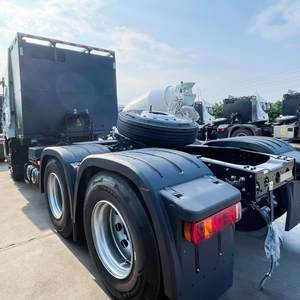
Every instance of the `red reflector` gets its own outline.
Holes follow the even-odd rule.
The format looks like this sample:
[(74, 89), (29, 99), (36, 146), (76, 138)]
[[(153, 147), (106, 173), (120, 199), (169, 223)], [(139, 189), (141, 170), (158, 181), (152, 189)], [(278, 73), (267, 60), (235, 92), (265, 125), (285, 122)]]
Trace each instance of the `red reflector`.
[(3, 145), (3, 141), (0, 141), (0, 146)]
[(223, 128), (218, 128), (217, 131), (220, 132), (225, 132), (225, 129)]
[[(195, 244), (199, 244), (205, 241), (215, 235), (219, 232), (227, 228), (235, 223), (241, 219), (241, 203), (239, 202), (201, 221), (193, 223), (185, 222), (184, 227), (184, 232), (185, 238)], [(189, 227), (192, 231), (188, 232)], [(189, 226), (185, 223), (191, 224)]]

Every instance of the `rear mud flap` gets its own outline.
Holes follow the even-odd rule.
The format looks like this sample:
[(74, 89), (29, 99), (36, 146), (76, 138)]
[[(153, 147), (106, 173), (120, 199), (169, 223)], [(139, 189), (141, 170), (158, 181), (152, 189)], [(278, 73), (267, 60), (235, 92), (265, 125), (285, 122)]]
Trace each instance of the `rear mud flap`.
[(293, 183), (290, 183), (286, 185), (287, 198), (287, 202), (288, 206), (286, 219), (285, 230), (285, 231), (289, 231), (299, 224), (300, 220), (300, 180), (298, 180)]

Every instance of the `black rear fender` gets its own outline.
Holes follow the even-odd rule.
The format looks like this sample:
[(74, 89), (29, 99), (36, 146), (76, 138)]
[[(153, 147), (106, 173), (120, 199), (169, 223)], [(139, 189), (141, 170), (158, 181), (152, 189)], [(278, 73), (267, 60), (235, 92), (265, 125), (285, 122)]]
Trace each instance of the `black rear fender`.
[[(205, 290), (205, 280), (199, 281), (200, 276), (196, 269), (195, 258), (195, 245), (183, 238), (183, 220), (192, 222), (201, 220), (231, 205), (240, 201), (240, 192), (228, 184), (216, 179), (208, 168), (196, 157), (185, 153), (173, 150), (152, 148), (138, 150), (87, 156), (79, 167), (75, 186), (74, 207), (75, 222), (80, 224), (82, 220), (82, 213), (85, 190), (89, 180), (94, 174), (102, 170), (118, 173), (131, 183), (141, 194), (144, 202), (143, 204), (149, 215), (155, 232), (160, 254), (162, 267), (165, 293), (170, 299), (191, 299), (196, 296), (191, 291), (199, 294), (199, 289)], [(229, 242), (224, 242), (224, 251), (226, 257), (222, 256), (222, 260), (228, 263), (226, 272), (221, 267), (214, 273), (216, 277), (226, 281), (220, 291), (223, 292), (231, 286), (231, 279), (233, 267), (233, 228), (228, 228), (221, 233)], [(212, 263), (219, 266), (218, 245), (218, 240), (216, 236), (208, 242), (198, 246), (198, 250), (202, 252), (202, 260), (210, 259), (209, 266), (203, 267), (201, 264), (201, 272), (208, 274), (213, 268)], [(208, 298), (212, 299), (217, 297), (215, 289), (206, 289)], [(77, 229), (82, 226), (76, 225)]]
[(43, 150), (41, 157), (40, 174), (39, 183), (40, 181), (40, 192), (43, 193), (44, 191), (44, 174), (47, 163), (49, 159), (53, 158), (57, 159), (60, 163), (63, 169), (66, 179), (67, 185), (67, 189), (69, 197), (71, 210), (71, 218), (73, 219), (72, 209), (73, 205), (74, 189), (76, 177), (76, 173), (78, 166), (85, 157), (92, 154), (99, 153), (106, 153), (110, 151), (107, 147), (97, 144), (81, 144), (83, 145), (59, 146), (48, 147)]

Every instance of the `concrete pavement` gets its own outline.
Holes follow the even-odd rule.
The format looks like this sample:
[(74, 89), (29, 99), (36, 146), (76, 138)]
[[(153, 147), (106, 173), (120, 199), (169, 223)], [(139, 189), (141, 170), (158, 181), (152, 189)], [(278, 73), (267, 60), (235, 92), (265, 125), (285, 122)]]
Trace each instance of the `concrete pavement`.
[(0, 299), (97, 299), (106, 300), (110, 299), (104, 291), (105, 289), (101, 281), (97, 276), (97, 272), (91, 260), (86, 246), (61, 238), (55, 231), (49, 218), (44, 195), (39, 193), (38, 189), (32, 185), (27, 185), (20, 182), (14, 183), (11, 179), (5, 163), (0, 162)]

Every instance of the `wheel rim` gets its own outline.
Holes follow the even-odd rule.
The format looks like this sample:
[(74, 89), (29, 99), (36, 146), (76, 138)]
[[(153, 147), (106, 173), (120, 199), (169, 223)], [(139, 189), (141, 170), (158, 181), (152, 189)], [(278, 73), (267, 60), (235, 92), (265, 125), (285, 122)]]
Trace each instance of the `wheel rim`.
[(47, 184), (47, 189), (49, 205), (53, 216), (57, 219), (60, 219), (62, 215), (63, 197), (63, 192), (61, 183), (58, 177), (55, 173), (53, 173), (53, 172), (49, 174)]
[(110, 202), (103, 200), (96, 204), (93, 210), (91, 220), (92, 234), (95, 247), (98, 255), (102, 263), (108, 272), (117, 279), (124, 279), (129, 275), (132, 269), (133, 261), (133, 247), (129, 231), (123, 218), (119, 211)]
[(240, 133), (236, 135), (238, 136), (236, 137), (246, 136), (248, 135), (244, 133)]
[(168, 121), (173, 122), (178, 120), (178, 119), (174, 114), (164, 113), (166, 112), (152, 111), (142, 111), (141, 114), (141, 116), (145, 118), (163, 121)]

